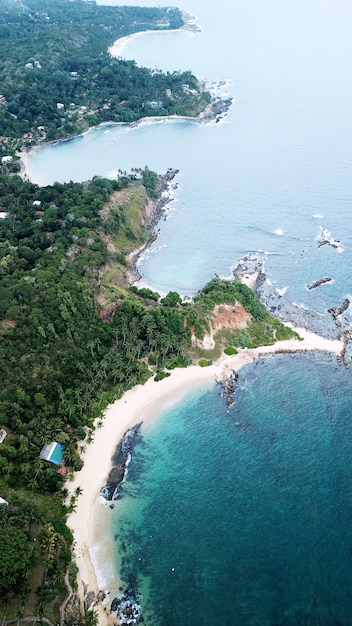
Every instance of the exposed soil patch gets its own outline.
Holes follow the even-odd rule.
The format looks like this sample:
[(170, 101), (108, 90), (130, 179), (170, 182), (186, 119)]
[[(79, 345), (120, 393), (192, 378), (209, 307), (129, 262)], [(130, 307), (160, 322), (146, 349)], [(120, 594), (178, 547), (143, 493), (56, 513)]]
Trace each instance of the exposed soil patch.
[(234, 305), (229, 305), (225, 304), (221, 305), (216, 305), (215, 310), (214, 308), (212, 323), (215, 331), (226, 329), (237, 329), (246, 327), (247, 323), (251, 318), (249, 314), (245, 310), (241, 303)]
[(16, 325), (16, 320), (14, 319), (5, 319), (1, 320), (1, 328), (2, 330), (6, 330), (10, 328), (14, 328)]

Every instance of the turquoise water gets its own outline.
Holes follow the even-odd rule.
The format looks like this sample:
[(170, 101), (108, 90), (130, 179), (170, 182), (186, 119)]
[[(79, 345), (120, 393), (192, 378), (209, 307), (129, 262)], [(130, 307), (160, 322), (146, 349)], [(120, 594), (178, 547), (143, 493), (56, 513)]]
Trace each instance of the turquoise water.
[[(186, 9), (197, 16), (202, 33), (158, 33), (137, 38), (124, 49), (123, 56), (164, 70), (189, 69), (209, 81), (228, 80), (220, 92), (235, 99), (227, 117), (218, 124), (201, 125), (180, 121), (148, 123), (135, 128), (106, 126), (73, 140), (39, 149), (29, 158), (28, 171), (33, 179), (45, 185), (56, 180), (85, 180), (96, 174), (113, 177), (118, 171), (146, 165), (162, 174), (169, 166), (181, 170), (157, 238), (139, 263), (143, 283), (163, 293), (176, 289), (182, 294), (195, 294), (214, 273), (227, 276), (242, 257), (253, 252), (266, 268), (265, 292), (269, 305), (280, 307), (280, 315), (330, 335), (338, 333), (327, 310), (351, 294), (352, 121), (351, 38), (352, 6), (348, 0), (283, 2), (279, 0), (188, 0)], [(228, 413), (216, 387), (190, 397), (146, 429), (131, 461), (123, 498), (113, 512), (112, 534), (116, 537), (116, 565), (125, 580), (135, 581), (142, 594), (143, 615), (147, 626), (352, 626), (352, 477), (351, 374), (331, 358), (300, 356), (274, 357), (242, 370), (234, 409)], [(329, 246), (317, 247), (317, 239), (322, 228), (343, 244), (340, 252)], [(326, 275), (334, 279), (329, 283), (309, 292), (307, 285)], [(344, 316), (345, 328), (351, 325), (351, 306)], [(288, 288), (282, 298), (275, 290)]]
[(261, 361), (241, 371), (235, 407), (226, 413), (218, 387), (212, 387), (206, 392), (190, 395), (186, 401), (161, 416), (155, 425), (147, 429), (132, 458), (122, 500), (113, 512), (116, 546), (122, 558), (121, 571), (125, 580), (138, 581), (146, 625), (210, 625), (214, 626), (285, 625), (352, 625), (352, 526), (352, 437), (350, 376), (344, 369), (336, 368), (330, 358), (318, 361), (312, 357), (282, 356)]

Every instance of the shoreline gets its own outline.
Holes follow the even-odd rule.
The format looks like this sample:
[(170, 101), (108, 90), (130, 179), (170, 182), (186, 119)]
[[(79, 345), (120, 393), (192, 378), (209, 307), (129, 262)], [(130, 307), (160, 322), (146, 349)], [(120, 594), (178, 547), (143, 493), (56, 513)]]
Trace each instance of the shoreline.
[(134, 39), (139, 37), (145, 34), (177, 32), (184, 31), (192, 33), (201, 32), (201, 28), (194, 22), (198, 18), (191, 16), (187, 11), (181, 11), (184, 23), (181, 27), (172, 29), (162, 28), (149, 29), (144, 31), (137, 31), (128, 35), (118, 38), (108, 49), (108, 53), (115, 58), (121, 57), (121, 53), (128, 43)]
[[(131, 129), (136, 128), (143, 124), (148, 123), (166, 122), (174, 120), (201, 123), (207, 123), (213, 121), (219, 121), (231, 105), (233, 99), (224, 100), (220, 97), (213, 95), (211, 100), (204, 110), (196, 116), (170, 114), (172, 115), (146, 116), (141, 118), (133, 122), (127, 122), (105, 121), (93, 126), (89, 126), (79, 134), (75, 133), (62, 138), (45, 141), (40, 141), (34, 145), (29, 147), (24, 147), (17, 153), (20, 159), (20, 170), (19, 174), (23, 179), (41, 186), (46, 186), (46, 184), (36, 183), (31, 177), (28, 172), (28, 159), (32, 153), (42, 148), (78, 138), (91, 130), (103, 128), (107, 126), (125, 126)], [(121, 53), (125, 46), (132, 40), (143, 35), (163, 32), (164, 33), (184, 31), (194, 34), (202, 30), (193, 22), (196, 18), (183, 11), (184, 24), (181, 28), (168, 30), (166, 29), (140, 31), (118, 38), (108, 49), (108, 53), (114, 58), (121, 57)], [(206, 89), (206, 84), (197, 79), (202, 91)], [(223, 101), (224, 105), (219, 107)]]
[(144, 124), (166, 123), (172, 121), (183, 121), (201, 124), (210, 122), (215, 119), (212, 112), (212, 103), (209, 103), (205, 109), (196, 117), (175, 114), (166, 116), (147, 116), (133, 122), (125, 122), (105, 121), (93, 126), (89, 127), (81, 133), (68, 136), (63, 138), (36, 144), (30, 147), (21, 149), (17, 154), (20, 160), (20, 170), (18, 174), (26, 181), (36, 184), (41, 188), (54, 183), (41, 183), (34, 180), (28, 172), (28, 160), (32, 154), (41, 149), (78, 138), (93, 130), (101, 129), (107, 126), (125, 126), (130, 129), (137, 128)]
[[(109, 589), (101, 589), (94, 566), (91, 551), (95, 540), (93, 524), (94, 513), (99, 512), (99, 517), (104, 513), (103, 509), (109, 510), (108, 506), (99, 504), (99, 494), (110, 471), (112, 457), (118, 444), (127, 430), (139, 422), (143, 422), (142, 428), (156, 419), (166, 408), (175, 404), (190, 392), (226, 379), (232, 373), (262, 357), (276, 354), (321, 351), (339, 355), (343, 348), (343, 341), (326, 339), (305, 329), (289, 325), (300, 334), (303, 340), (292, 339), (279, 342), (269, 346), (240, 350), (238, 354), (233, 356), (224, 355), (212, 365), (203, 368), (194, 364), (186, 368), (173, 370), (170, 376), (158, 382), (151, 378), (143, 385), (137, 385), (108, 407), (105, 412), (102, 426), (94, 431), (92, 444), (86, 446), (82, 456), (84, 463), (82, 470), (74, 475), (74, 480), (66, 485), (71, 496), (77, 487), (82, 488), (82, 494), (77, 498), (75, 511), (68, 516), (67, 523), (73, 533), (74, 539), (73, 550), (74, 560), (78, 568), (78, 593), (82, 604), (88, 593), (93, 591), (91, 607), (99, 612), (99, 626), (111, 626), (117, 623), (104, 604), (99, 593)], [(117, 575), (114, 572), (114, 586), (118, 588)], [(108, 546), (105, 553), (111, 557), (111, 551)], [(108, 523), (107, 512), (103, 519)], [(109, 604), (113, 596), (108, 596)]]

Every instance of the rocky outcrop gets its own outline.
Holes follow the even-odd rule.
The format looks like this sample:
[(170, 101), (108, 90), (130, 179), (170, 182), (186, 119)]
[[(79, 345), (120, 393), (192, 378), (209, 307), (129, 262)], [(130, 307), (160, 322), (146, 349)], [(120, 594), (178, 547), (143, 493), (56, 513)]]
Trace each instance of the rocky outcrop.
[(141, 597), (132, 587), (124, 591), (121, 595), (113, 599), (111, 605), (111, 613), (115, 613), (118, 618), (120, 624), (134, 625), (138, 623), (141, 617), (141, 608), (140, 603)]
[(149, 205), (151, 208), (149, 217), (146, 224), (146, 227), (149, 233), (149, 236), (146, 242), (139, 248), (131, 252), (127, 257), (131, 264), (131, 268), (129, 272), (129, 282), (130, 284), (141, 279), (141, 276), (136, 266), (138, 260), (141, 254), (154, 242), (158, 235), (157, 227), (161, 219), (165, 217), (165, 207), (170, 201), (170, 197), (171, 183), (179, 171), (178, 169), (168, 168), (167, 172), (159, 178), (156, 190), (158, 197), (156, 201), (150, 201)]
[(350, 341), (352, 341), (352, 330), (344, 330), (339, 336), (343, 343), (343, 348), (340, 355), (336, 358), (339, 362), (343, 362), (343, 363), (347, 369), (349, 366), (347, 359), (347, 348)]
[(215, 122), (219, 122), (227, 113), (232, 103), (233, 99), (231, 98), (223, 98), (219, 96), (213, 96), (210, 103), (208, 104), (206, 108), (198, 117), (198, 121), (205, 122), (215, 120)]
[(226, 405), (228, 408), (234, 405), (235, 402), (234, 397), (236, 391), (238, 380), (238, 373), (234, 370), (227, 367), (224, 367), (221, 372), (216, 378), (216, 382), (220, 385), (221, 389), (220, 393), (224, 397), (226, 401)]
[(332, 281), (333, 280), (329, 277), (325, 277), (315, 281), (306, 287), (310, 290), (314, 289), (324, 284)]
[(331, 314), (337, 325), (341, 325), (341, 323), (337, 318), (343, 314), (348, 308), (350, 304), (350, 299), (346, 298), (340, 307), (333, 307), (327, 311)]
[(325, 245), (328, 245), (335, 249), (339, 252), (343, 252), (344, 248), (340, 241), (331, 237), (331, 233), (326, 229), (323, 229), (322, 226), (319, 235), (317, 239), (317, 247), (319, 248)]
[(219, 121), (228, 111), (232, 103), (232, 98), (223, 99), (221, 98), (217, 98), (212, 101), (211, 106), (211, 115), (214, 120), (215, 118), (215, 121)]
[(320, 239), (317, 244), (318, 249), (319, 248), (325, 245), (329, 245), (334, 248), (337, 249), (339, 249), (341, 245), (339, 240), (334, 241), (336, 240), (331, 241), (327, 239)]
[(192, 346), (200, 349), (205, 351), (209, 350), (213, 350), (215, 346), (215, 341), (212, 335), (213, 334), (206, 333), (202, 339), (198, 339), (195, 335), (193, 332), (191, 336)]
[(164, 210), (165, 206), (170, 200), (169, 189), (170, 191), (170, 184), (179, 172), (179, 169), (168, 168), (167, 172), (164, 175), (160, 176), (156, 189), (158, 195), (158, 199), (154, 203), (153, 209), (147, 226), (151, 234), (151, 239), (147, 243), (148, 246), (156, 237), (154, 230), (162, 217), (164, 217)]
[(262, 261), (257, 258), (254, 254), (248, 254), (239, 261), (236, 267), (232, 270), (234, 278), (240, 280), (248, 286), (258, 295), (258, 291), (265, 281), (266, 277)]
[(132, 451), (138, 440), (139, 433), (142, 422), (140, 422), (126, 432), (113, 457), (112, 462), (113, 466), (110, 472), (107, 483), (101, 490), (101, 494), (108, 502), (119, 498), (118, 490), (126, 475), (127, 467), (130, 460)]

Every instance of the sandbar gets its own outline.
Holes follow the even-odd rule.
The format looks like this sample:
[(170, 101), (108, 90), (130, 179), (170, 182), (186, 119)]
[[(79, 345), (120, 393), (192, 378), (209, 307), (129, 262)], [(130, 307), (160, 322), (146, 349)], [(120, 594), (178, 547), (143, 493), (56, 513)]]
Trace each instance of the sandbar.
[[(98, 595), (99, 585), (89, 549), (92, 549), (94, 537), (93, 518), (96, 507), (103, 508), (99, 502), (99, 494), (108, 476), (111, 466), (111, 460), (117, 446), (128, 429), (137, 423), (149, 424), (165, 409), (172, 406), (188, 393), (199, 388), (208, 386), (220, 380), (233, 370), (237, 371), (245, 365), (263, 356), (281, 353), (291, 353), (303, 351), (324, 351), (339, 355), (343, 348), (343, 341), (326, 339), (302, 328), (293, 327), (303, 340), (292, 339), (253, 349), (241, 349), (237, 355), (228, 357), (224, 355), (215, 363), (207, 367), (193, 365), (186, 368), (173, 370), (170, 376), (158, 382), (151, 378), (143, 385), (137, 385), (108, 407), (101, 420), (102, 425), (95, 430), (92, 443), (86, 446), (82, 453), (84, 465), (81, 471), (76, 473), (72, 482), (66, 484), (71, 495), (78, 486), (82, 489), (81, 495), (77, 498), (75, 511), (70, 515), (67, 522), (74, 535), (74, 559), (78, 568), (78, 592), (82, 603), (87, 591), (91, 591)], [(110, 626), (117, 623), (102, 602), (97, 602), (93, 608), (99, 612), (99, 626)], [(110, 510), (106, 507), (107, 516)]]

